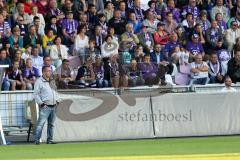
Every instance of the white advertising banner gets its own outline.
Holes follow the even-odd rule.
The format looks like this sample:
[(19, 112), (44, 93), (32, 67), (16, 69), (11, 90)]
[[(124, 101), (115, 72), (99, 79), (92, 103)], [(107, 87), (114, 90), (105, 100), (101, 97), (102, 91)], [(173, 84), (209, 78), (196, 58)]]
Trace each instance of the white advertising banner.
[[(122, 97), (113, 95), (109, 93), (105, 95), (97, 97), (88, 97), (74, 94), (66, 95), (62, 94), (61, 97), (62, 101), (58, 107), (56, 111), (57, 117), (55, 122), (54, 137), (54, 141), (80, 141), (103, 140), (129, 139), (146, 138), (152, 138), (154, 137), (152, 121), (148, 120), (151, 112), (150, 109), (150, 98), (138, 98), (137, 101), (134, 97), (128, 96)], [(43, 141), (46, 141), (46, 126), (43, 131), (42, 138)], [(144, 117), (140, 117), (139, 115), (145, 115)]]
[(170, 137), (193, 136), (225, 135), (236, 134), (240, 134), (240, 104), (239, 93), (219, 93), (213, 94), (187, 93), (185, 94), (167, 94), (159, 96), (152, 97), (152, 105), (153, 107), (156, 136), (159, 137)]

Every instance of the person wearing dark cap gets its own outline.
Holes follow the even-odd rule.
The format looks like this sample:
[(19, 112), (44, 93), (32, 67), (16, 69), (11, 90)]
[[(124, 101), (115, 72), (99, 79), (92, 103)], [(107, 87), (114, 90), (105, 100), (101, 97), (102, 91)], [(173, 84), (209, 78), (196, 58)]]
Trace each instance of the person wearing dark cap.
[(237, 22), (236, 21), (232, 21), (231, 24), (231, 28), (227, 29), (225, 33), (225, 42), (228, 49), (228, 51), (230, 51), (231, 52), (233, 48), (233, 47), (235, 44), (238, 37), (240, 37), (240, 30)]
[(199, 54), (201, 54), (203, 57), (205, 54), (202, 44), (199, 42), (199, 35), (197, 34), (193, 34), (192, 36), (192, 40), (188, 42), (186, 48), (190, 53), (190, 57), (194, 57)]
[(155, 44), (166, 45), (168, 42), (170, 37), (169, 36), (169, 35), (164, 29), (165, 24), (163, 22), (159, 22), (157, 26), (157, 30), (153, 35), (154, 40)]

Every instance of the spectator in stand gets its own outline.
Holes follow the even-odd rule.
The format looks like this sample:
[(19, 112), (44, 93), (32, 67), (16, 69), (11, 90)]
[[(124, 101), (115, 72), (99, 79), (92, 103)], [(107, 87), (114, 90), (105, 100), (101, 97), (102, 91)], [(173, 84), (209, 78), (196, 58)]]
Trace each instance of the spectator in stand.
[(101, 56), (100, 55), (96, 55), (95, 59), (95, 63), (93, 65), (93, 69), (96, 79), (96, 84), (97, 88), (100, 88), (109, 87), (109, 81), (105, 78), (104, 74), (105, 75), (104, 71), (105, 73), (104, 67)]
[(232, 79), (233, 83), (240, 82), (240, 51), (238, 50), (234, 52), (234, 57), (229, 60), (228, 63), (228, 68), (227, 75)]
[(225, 35), (225, 42), (228, 49), (228, 51), (232, 52), (230, 51), (232, 51), (234, 46), (236, 42), (236, 39), (240, 37), (240, 30), (238, 25), (236, 21), (232, 21), (231, 24), (231, 28), (227, 29)]
[(33, 6), (34, 5), (32, 0), (25, 0), (24, 5), (24, 9), (27, 14), (31, 14), (31, 6)]
[(122, 65), (129, 64), (131, 63), (132, 55), (130, 53), (128, 48), (127, 48), (125, 43), (123, 43), (125, 42), (121, 43), (119, 49), (120, 51), (119, 56), (120, 54), (119, 60), (120, 58), (119, 62), (120, 61), (119, 63)]
[(224, 21), (221, 13), (217, 13), (215, 19), (217, 21), (219, 28), (221, 28), (223, 35), (226, 29), (227, 31), (227, 23)]
[(111, 35), (114, 41), (119, 42), (119, 35), (115, 34), (115, 29), (112, 27), (108, 27), (108, 35)]
[(153, 12), (149, 10), (146, 12), (146, 18), (143, 22), (143, 25), (146, 26), (147, 26), (147, 31), (151, 33), (152, 35), (157, 29), (157, 24), (159, 23), (159, 19), (158, 21), (154, 16)]
[(22, 59), (22, 50), (18, 49), (17, 51), (16, 49), (13, 59), (13, 61), (18, 61), (19, 63), (19, 69), (21, 69), (21, 70), (25, 68), (25, 64), (26, 64), (24, 59)]
[(43, 63), (43, 59), (40, 55), (39, 57), (39, 49), (36, 47), (32, 47), (32, 53), (30, 57), (31, 58), (33, 62), (33, 66), (39, 70), (40, 72), (40, 76), (41, 74)]
[(23, 18), (23, 24), (28, 25), (32, 22), (32, 20), (28, 14), (28, 13), (25, 12), (24, 8), (24, 4), (22, 3), (18, 3), (17, 6), (17, 12), (13, 15), (14, 21), (16, 21), (18, 16), (21, 15)]
[(41, 70), (39, 70), (41, 76), (42, 74), (42, 68), (43, 66), (47, 66), (51, 68), (51, 77), (53, 78), (55, 76), (54, 73), (56, 69), (57, 68), (53, 65), (52, 64), (52, 60), (50, 56), (48, 55), (46, 56), (44, 56), (43, 59), (43, 63), (41, 67)]
[(145, 10), (141, 9), (141, 0), (134, 0), (134, 2), (131, 10), (130, 11), (130, 12), (134, 12), (137, 18), (137, 20), (142, 22), (144, 19), (144, 11)]
[(21, 28), (20, 29), (20, 34), (22, 37), (26, 35), (28, 31), (28, 26), (24, 24), (24, 20), (22, 16), (19, 15), (17, 18), (16, 22), (14, 26), (15, 27)]
[(161, 80), (161, 84), (164, 85), (165, 81), (165, 74), (172, 74), (173, 69), (173, 65), (170, 63), (169, 62), (167, 58), (165, 56), (162, 49), (161, 45), (157, 44), (156, 46), (155, 44), (154, 51), (150, 54), (151, 60), (151, 62), (155, 64), (157, 67), (158, 65), (158, 70), (157, 74), (158, 78), (162, 79)]
[(7, 65), (11, 66), (11, 60), (7, 55), (7, 53), (5, 49), (3, 48), (1, 48), (0, 51), (0, 65)]
[(23, 79), (25, 82), (27, 91), (28, 90), (33, 90), (34, 84), (35, 83), (37, 78), (40, 77), (39, 72), (39, 70), (37, 68), (33, 67), (33, 63), (31, 58), (28, 58), (26, 61), (26, 67), (23, 71)]
[(75, 10), (77, 13), (78, 14), (82, 14), (82, 13), (87, 11), (87, 4), (86, 0), (83, 0), (79, 1), (73, 1), (74, 12)]
[(202, 85), (206, 85), (209, 81), (208, 74), (209, 67), (208, 67), (207, 63), (202, 60), (202, 55), (200, 54), (198, 54), (194, 57), (195, 61), (191, 63), (191, 80), (189, 85), (198, 84)]
[[(126, 2), (123, 0), (119, 2), (118, 5), (118, 9), (119, 9), (121, 13), (121, 17), (124, 18), (128, 17), (129, 15), (129, 13), (126, 7)], [(132, 13), (136, 14), (133, 12), (132, 12)]]
[(92, 4), (91, 3), (88, 7), (88, 11), (87, 13), (89, 29), (93, 31), (99, 20), (98, 21), (97, 9), (96, 11), (96, 6)]
[(2, 14), (0, 14), (0, 40), (3, 41), (3, 39), (10, 36), (11, 34), (11, 29), (8, 22), (4, 21), (4, 18)]
[(85, 63), (78, 69), (78, 73), (77, 74), (75, 82), (76, 80), (76, 82), (79, 86), (79, 87), (83, 88), (88, 87), (95, 87), (96, 85), (95, 73), (94, 72), (92, 62), (90, 58), (88, 59), (87, 59)]
[(238, 24), (239, 27), (240, 25), (240, 11), (237, 11), (234, 17), (230, 18), (227, 22), (227, 25), (229, 29), (231, 27), (231, 23), (232, 21), (236, 21)]
[(40, 24), (41, 28), (45, 28), (45, 21), (43, 15), (40, 13), (38, 13), (38, 7), (35, 5), (31, 7), (31, 11), (30, 18), (32, 19), (32, 23), (33, 21), (35, 16), (39, 17), (40, 21)]
[(104, 10), (103, 13), (105, 15), (107, 23), (113, 16), (114, 11), (114, 7), (111, 1), (107, 1), (105, 4)]
[(155, 19), (159, 20), (160, 21), (162, 17), (161, 16), (161, 12), (160, 11), (156, 6), (156, 1), (154, 0), (150, 0), (148, 3), (149, 9), (145, 12), (150, 11), (153, 13)]
[(14, 61), (12, 66), (8, 69), (7, 69), (5, 77), (5, 80), (3, 82), (3, 90), (7, 90), (6, 91), (10, 90), (10, 87), (12, 91), (19, 90), (24, 90), (26, 89), (26, 85), (24, 81), (22, 76), (22, 72), (19, 68), (19, 63), (18, 61)]
[(50, 53), (50, 51), (54, 43), (54, 40), (56, 36), (54, 34), (52, 29), (50, 27), (47, 31), (46, 29), (46, 34), (43, 36), (42, 41), (43, 45), (42, 43), (43, 53), (44, 57), (45, 55), (49, 55)]
[(46, 24), (45, 30), (51, 30), (49, 29), (53, 30), (53, 33), (56, 37), (56, 35), (61, 36), (62, 34), (61, 30), (62, 31), (61, 27), (57, 24), (57, 17), (55, 16), (51, 16), (50, 18), (50, 22)]
[(15, 50), (20, 49), (24, 48), (23, 47), (23, 39), (20, 35), (20, 28), (18, 27), (14, 27), (12, 30), (13, 34), (8, 38), (8, 40), (10, 44), (11, 49)]
[(33, 23), (36, 27), (36, 30), (38, 34), (42, 37), (44, 36), (45, 32), (44, 30), (45, 26), (41, 25), (41, 22), (39, 17), (35, 16), (33, 19)]
[(180, 46), (178, 47), (182, 48), (182, 46), (178, 41), (178, 35), (176, 33), (172, 33), (170, 36), (170, 40), (165, 46), (164, 51), (165, 55), (168, 59), (170, 58), (172, 54), (175, 49), (176, 46)]
[[(65, 15), (70, 11), (72, 11), (74, 15), (75, 14), (77, 13), (74, 13), (74, 9), (74, 8), (72, 0), (64, 0), (62, 6), (61, 10), (62, 10)], [(75, 15), (74, 16), (75, 18)]]
[(95, 59), (98, 54), (100, 56), (101, 55), (100, 50), (96, 48), (96, 44), (94, 40), (89, 40), (89, 45), (88, 43), (89, 48), (86, 49), (86, 59), (90, 57), (91, 59), (92, 57), (92, 62), (95, 63)]
[(218, 27), (217, 22), (218, 21), (214, 20), (211, 22), (211, 26), (208, 30), (207, 28), (206, 34), (206, 38), (207, 48), (210, 49), (218, 49), (222, 47), (223, 43), (223, 37), (222, 30)]
[(199, 41), (202, 45), (206, 45), (204, 44), (206, 43), (204, 33), (201, 25), (197, 23), (195, 26), (193, 31), (192, 34), (189, 35), (190, 39), (191, 39), (194, 34), (197, 34), (199, 37)]
[(40, 50), (40, 45), (42, 44), (42, 40), (41, 36), (37, 33), (36, 26), (34, 25), (30, 25), (28, 31), (29, 31), (28, 34), (27, 33), (25, 37), (24, 35), (24, 47), (28, 46), (26, 45), (37, 46)]
[(107, 25), (106, 19), (104, 15), (105, 14), (100, 13), (99, 15), (98, 13), (98, 20), (97, 25), (101, 26), (102, 28), (102, 33), (105, 37), (107, 35), (108, 27), (108, 23)]
[(104, 1), (102, 0), (88, 0), (87, 2), (89, 7), (90, 4), (94, 4), (96, 7), (97, 14), (98, 13), (102, 13), (104, 9)]
[(65, 59), (69, 58), (68, 57), (68, 48), (64, 45), (61, 44), (61, 38), (57, 36), (58, 37), (55, 37), (54, 41), (54, 45), (52, 45), (50, 52), (50, 56), (53, 61), (53, 65), (57, 68), (62, 64), (62, 60)]
[(223, 90), (220, 91), (225, 92), (236, 92), (237, 90), (236, 89), (232, 87), (232, 81), (230, 77), (228, 76), (226, 76), (224, 80), (225, 87), (221, 89)]
[[(57, 20), (57, 22), (61, 22), (61, 19), (62, 21), (65, 17), (64, 13), (59, 9), (57, 4), (57, 0), (49, 0), (48, 7), (47, 6), (48, 11), (45, 13), (44, 14), (42, 13), (43, 15), (47, 15), (44, 17), (49, 18), (53, 16), (55, 16)], [(49, 19), (46, 19), (46, 21), (49, 21)]]
[(181, 18), (180, 9), (175, 7), (175, 1), (173, 0), (168, 0), (167, 3), (167, 7), (165, 11), (164, 9), (162, 13), (163, 17), (162, 19), (166, 19), (167, 15), (165, 15), (169, 12), (173, 13), (173, 19), (178, 23), (182, 22), (181, 21)]
[(169, 11), (166, 15), (166, 19), (164, 20), (165, 28), (164, 26), (165, 31), (169, 34), (172, 34), (177, 27), (179, 25), (174, 21), (173, 16), (174, 15), (170, 12)]
[(211, 19), (214, 20), (217, 13), (221, 13), (223, 17), (223, 19), (226, 23), (229, 19), (230, 17), (230, 12), (229, 8), (225, 7), (223, 1), (224, 0), (216, 0), (216, 4), (211, 10)]
[(86, 26), (84, 25), (80, 25), (78, 28), (77, 35), (74, 42), (74, 47), (75, 55), (79, 56), (81, 61), (81, 64), (84, 64), (85, 62), (86, 57), (87, 59), (86, 50), (89, 46), (88, 43), (89, 45), (89, 38), (86, 34)]
[(134, 51), (133, 58), (138, 62), (136, 63), (140, 63), (144, 61), (144, 56), (145, 54), (143, 50), (143, 46), (142, 45), (138, 45), (135, 49)]
[(170, 38), (168, 33), (164, 30), (164, 26), (165, 24), (161, 22), (159, 22), (157, 26), (157, 30), (153, 35), (155, 45), (156, 44), (165, 45), (169, 42), (169, 38)]
[[(177, 35), (178, 42), (184, 46), (186, 46), (188, 39), (188, 38), (185, 31), (184, 30), (181, 26), (178, 26), (175, 31), (175, 32)], [(170, 37), (169, 38), (170, 40)]]
[(131, 23), (133, 26), (134, 33), (136, 34), (140, 32), (142, 27), (142, 22), (138, 21), (136, 18), (136, 17), (135, 13), (131, 12), (133, 13), (129, 13), (129, 18), (128, 23)]
[(73, 84), (74, 82), (74, 72), (70, 66), (69, 65), (69, 61), (67, 59), (63, 59), (62, 62), (61, 66), (56, 69), (57, 77), (58, 88), (63, 89), (69, 88), (68, 87), (69, 84)]
[(133, 26), (131, 23), (128, 23), (126, 26), (126, 32), (121, 35), (121, 42), (125, 43), (127, 48), (128, 48), (130, 52), (132, 52), (139, 42), (138, 36), (135, 33), (134, 35)]
[(149, 54), (151, 54), (149, 53), (153, 51), (154, 41), (151, 33), (147, 31), (147, 27), (146, 26), (142, 26), (142, 30), (138, 35), (139, 43), (143, 46), (144, 50), (144, 52)]
[(193, 34), (191, 41), (188, 42), (186, 48), (190, 53), (190, 57), (194, 58), (196, 55), (201, 54), (203, 58), (205, 54), (205, 53), (202, 45), (200, 41), (199, 43), (199, 38), (198, 34)]
[(44, 15), (46, 15), (48, 12), (48, 1), (46, 0), (38, 0), (36, 3), (37, 7), (38, 5), (39, 13), (40, 13)]
[(226, 74), (226, 71), (223, 65), (218, 59), (217, 53), (215, 52), (214, 52), (210, 55), (210, 59), (208, 63), (209, 71), (210, 84), (211, 83), (223, 83), (225, 74)]
[(26, 46), (26, 47), (23, 53), (22, 52), (22, 57), (20, 58), (24, 59), (25, 63), (26, 63), (27, 58), (31, 58), (32, 47), (29, 45), (30, 46)]
[(169, 64), (169, 63), (162, 50), (162, 48), (160, 44), (155, 44), (154, 51), (150, 53), (151, 62), (157, 64), (161, 64), (165, 65)]
[(95, 41), (96, 43), (96, 47), (100, 50), (102, 45), (104, 42), (105, 37), (102, 33), (102, 27), (100, 26), (96, 26), (95, 29), (94, 35), (93, 33), (91, 37), (90, 38), (90, 39)]
[(128, 86), (132, 87), (139, 86), (145, 85), (144, 84), (145, 82), (142, 76), (141, 70), (138, 68), (137, 61), (134, 59), (131, 60), (131, 64), (128, 68), (127, 66), (127, 70), (126, 73), (127, 71), (128, 81)]
[(210, 22), (207, 18), (207, 11), (206, 10), (202, 10), (200, 13), (200, 17), (197, 21), (197, 24), (198, 22), (201, 26), (203, 31), (204, 36), (206, 31), (206, 30), (211, 27), (211, 23)]
[(144, 57), (144, 63), (140, 63), (139, 66), (139, 68), (142, 73), (142, 75), (146, 85), (150, 85), (157, 84), (159, 81), (159, 77), (157, 75), (158, 70), (157, 65), (151, 62), (151, 58), (149, 54), (146, 54)]
[(182, 22), (182, 26), (183, 26), (185, 31), (187, 32), (185, 33), (191, 33), (196, 23), (195, 19), (193, 18), (193, 14), (192, 13), (188, 13), (187, 12), (186, 17)]
[(183, 7), (182, 14), (184, 16), (186, 16), (187, 13), (192, 13), (194, 20), (197, 20), (199, 16), (200, 12), (199, 7), (197, 5), (197, 1), (195, 0), (189, 0), (189, 4), (188, 5)]
[(119, 69), (119, 65), (117, 61), (118, 57), (117, 55), (113, 56), (112, 56), (110, 60), (110, 74), (112, 87), (117, 88), (119, 87), (120, 76)]
[(113, 27), (115, 31), (115, 32), (117, 35), (121, 35), (125, 32), (126, 24), (127, 23), (124, 17), (123, 19), (121, 16), (121, 11), (119, 10), (115, 10), (114, 13), (113, 19), (112, 17), (109, 21), (109, 27)]
[(62, 33), (64, 37), (63, 39), (64, 43), (70, 50), (71, 52), (71, 48), (74, 42), (75, 37), (77, 33), (78, 24), (77, 20), (73, 19), (73, 13), (72, 11), (68, 11), (66, 15), (66, 19), (62, 20), (62, 25), (61, 23), (62, 29)]

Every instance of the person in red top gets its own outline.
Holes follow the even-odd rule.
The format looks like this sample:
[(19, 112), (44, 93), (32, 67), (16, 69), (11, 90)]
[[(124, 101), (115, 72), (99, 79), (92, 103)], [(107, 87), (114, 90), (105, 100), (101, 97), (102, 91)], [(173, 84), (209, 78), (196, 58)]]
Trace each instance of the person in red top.
[(32, 0), (26, 0), (24, 3), (24, 11), (29, 14), (31, 14), (32, 13), (31, 8), (34, 4), (33, 4)]
[(165, 24), (161, 22), (160, 21), (157, 25), (157, 30), (153, 35), (154, 40), (155, 44), (166, 45), (168, 43), (170, 38), (168, 33), (164, 30), (164, 26)]

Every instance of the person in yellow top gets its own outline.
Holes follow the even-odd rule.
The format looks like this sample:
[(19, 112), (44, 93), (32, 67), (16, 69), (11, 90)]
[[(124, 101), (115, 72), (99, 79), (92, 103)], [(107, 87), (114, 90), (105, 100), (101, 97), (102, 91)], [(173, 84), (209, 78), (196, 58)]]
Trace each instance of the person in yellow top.
[(43, 45), (42, 44), (44, 56), (47, 55), (51, 54), (50, 53), (50, 51), (53, 44), (54, 46), (54, 40), (56, 36), (56, 35), (53, 34), (53, 30), (52, 29), (48, 29), (43, 37), (42, 41)]

